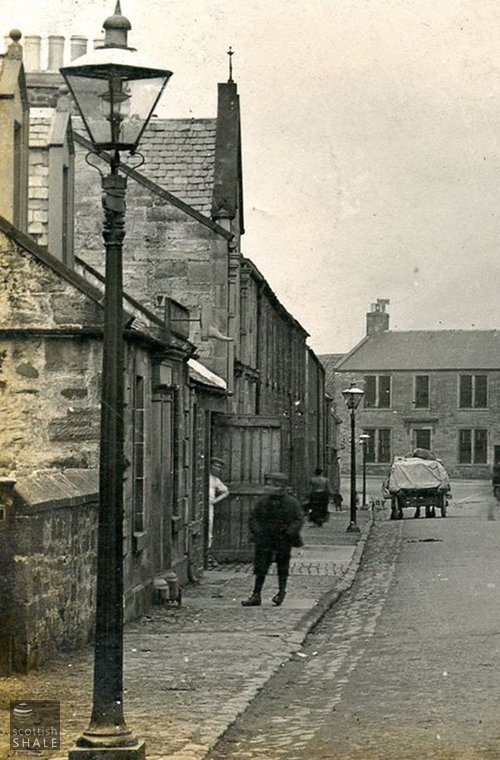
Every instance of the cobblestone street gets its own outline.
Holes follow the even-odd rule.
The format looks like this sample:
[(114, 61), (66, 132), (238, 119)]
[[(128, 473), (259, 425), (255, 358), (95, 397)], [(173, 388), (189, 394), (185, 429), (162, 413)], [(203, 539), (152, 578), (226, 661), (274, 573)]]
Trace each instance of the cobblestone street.
[[(154, 607), (144, 618), (127, 626), (125, 634), (125, 714), (130, 727), (146, 740), (148, 760), (163, 760), (168, 757), (180, 760), (197, 760), (205, 755), (271, 676), (302, 644), (311, 626), (341, 588), (352, 582), (371, 517), (368, 511), (359, 511), (359, 522), (363, 529), (362, 535), (345, 534), (349, 514), (344, 509), (321, 528), (307, 525), (304, 530), (305, 547), (294, 550), (287, 598), (281, 608), (274, 607), (269, 600), (276, 590), (274, 571), (266, 582), (262, 608), (241, 608), (240, 600), (248, 596), (253, 582), (250, 565), (221, 566), (205, 574), (202, 584), (186, 589), (182, 607)], [(8, 706), (11, 699), (61, 699), (62, 747), (61, 752), (43, 752), (46, 760), (64, 760), (69, 747), (88, 724), (91, 700), (92, 650), (88, 647), (84, 652), (62, 655), (45, 667), (27, 675), (0, 680), (1, 714), (0, 759), (24, 760), (24, 752), (8, 750)]]
[(469, 760), (498, 757), (500, 738), (498, 719), (500, 700), (500, 612), (498, 607), (500, 524), (487, 485), (460, 484), (455, 490), (454, 504), (447, 519), (389, 521), (387, 513), (379, 513), (353, 587), (320, 623), (303, 648), (284, 666), (210, 755), (211, 760), (303, 759), (354, 760)]

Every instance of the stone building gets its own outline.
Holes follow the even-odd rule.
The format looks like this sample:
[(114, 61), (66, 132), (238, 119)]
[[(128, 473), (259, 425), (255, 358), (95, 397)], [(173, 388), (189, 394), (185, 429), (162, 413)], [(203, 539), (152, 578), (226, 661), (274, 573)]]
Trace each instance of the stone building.
[[(217, 117), (212, 119), (153, 119), (140, 142), (144, 163), (137, 170), (131, 166), (122, 167), (128, 179), (124, 274), (125, 288), (134, 298), (161, 317), (171, 297), (183, 303), (191, 311), (190, 337), (203, 364), (226, 382), (227, 396), (206, 412), (210, 429), (205, 456), (216, 453), (227, 461), (225, 476), (230, 486), (231, 498), (223, 509), (234, 507), (234, 519), (246, 521), (248, 512), (240, 507), (242, 499), (249, 508), (248, 487), (256, 495), (263, 486), (265, 472), (277, 468), (288, 472), (294, 492), (303, 497), (311, 469), (326, 459), (325, 428), (318, 411), (323, 415), (325, 406), (323, 372), (318, 367), (318, 382), (308, 383), (307, 333), (279, 301), (262, 274), (242, 252), (244, 217), (241, 146), (240, 101), (235, 81), (218, 84)], [(94, 172), (84, 158), (94, 150), (75, 124), (76, 166), (75, 249), (77, 270), (88, 268), (102, 273), (103, 262), (99, 215), (100, 187)], [(55, 102), (54, 81), (50, 72), (45, 86), (42, 72), (27, 75), (31, 100), (40, 107), (45, 93), (47, 107)], [(218, 522), (216, 518), (215, 547), (219, 541)], [(232, 522), (233, 517), (223, 516), (220, 508), (222, 522)], [(100, 154), (103, 167), (110, 156)], [(317, 417), (305, 408), (309, 402)], [(245, 459), (252, 452), (253, 466)]]
[[(0, 669), (25, 669), (44, 660), (56, 646), (76, 646), (89, 638), (93, 629), (101, 383), (102, 365), (103, 275), (75, 257), (63, 238), (72, 225), (61, 222), (64, 213), (71, 215), (69, 188), (64, 189), (64, 179), (73, 177), (71, 125), (67, 109), (48, 109), (40, 105), (34, 110), (31, 131), (31, 161), (23, 157), (24, 176), (3, 185), (3, 209), (9, 218), (0, 217), (0, 411), (3, 423), (0, 435), (0, 541), (2, 592), (0, 596)], [(168, 297), (156, 314), (125, 293), (125, 384), (124, 557), (125, 613), (127, 620), (138, 615), (154, 598), (154, 580), (174, 571), (181, 584), (199, 577), (204, 565), (203, 531), (208, 471), (204, 448), (198, 444), (207, 437), (204, 404), (213, 396), (213, 407), (226, 395), (225, 383), (194, 358), (195, 348), (189, 339), (190, 311)], [(13, 169), (16, 146), (9, 138), (18, 128), (25, 131), (18, 145), (28, 147), (27, 97), (18, 35), (14, 35), (0, 73), (0, 86), (10, 97), (0, 98), (0, 120), (6, 130), (1, 136), (3, 166)], [(15, 226), (15, 199), (20, 187), (25, 187), (25, 229), (32, 224), (32, 237)], [(28, 189), (28, 165), (33, 171)], [(12, 107), (27, 104), (24, 111)]]
[[(2, 417), (0, 473), (5, 506), (0, 523), (3, 544), (11, 558), (4, 577), (9, 580), (2, 599), (9, 612), (1, 616), (4, 659), (9, 650), (13, 668), (26, 668), (44, 659), (53, 646), (80, 643), (91, 634), (93, 614), (101, 372), (102, 287), (85, 279), (0, 218), (1, 281), (0, 296), (0, 413)], [(203, 536), (188, 548), (185, 543), (183, 505), (192, 484), (185, 479), (185, 463), (171, 456), (173, 435), (186, 436), (175, 450), (181, 450), (186, 439), (194, 447), (194, 437), (181, 432), (193, 425), (187, 361), (194, 349), (181, 329), (170, 326), (134, 302), (125, 299), (127, 321), (137, 326), (125, 330), (126, 355), (125, 380), (125, 454), (130, 465), (124, 472), (125, 527), (124, 532), (125, 593), (126, 617), (135, 617), (152, 599), (153, 579), (173, 567), (184, 581), (203, 567)], [(186, 424), (175, 431), (172, 423), (177, 405)], [(202, 526), (203, 514), (192, 512), (190, 520)], [(178, 305), (175, 312), (184, 320), (189, 314)]]
[[(155, 579), (173, 570), (181, 583), (200, 578), (205, 558), (209, 457), (215, 453), (224, 457), (231, 496), (217, 515), (214, 546), (219, 558), (244, 557), (250, 550), (244, 530), (251, 505), (263, 490), (265, 472), (282, 469), (289, 473), (294, 491), (302, 497), (312, 468), (326, 462), (329, 443), (323, 371), (306, 343), (307, 333), (278, 300), (269, 285), (242, 251), (243, 207), (239, 97), (233, 80), (220, 85), (216, 119), (153, 120), (143, 139), (144, 167), (121, 166), (128, 179), (124, 272), (126, 325), (126, 436), (124, 569), (126, 618), (136, 617), (152, 600)], [(17, 142), (6, 141), (2, 156), (5, 180), (0, 232), (2, 292), (0, 296), (0, 401), (4, 420), (0, 467), (0, 538), (4, 584), (0, 653), (3, 669), (28, 667), (45, 659), (54, 646), (79, 644), (91, 635), (93, 614), (103, 290), (104, 282), (100, 176), (84, 160), (92, 149), (68, 107), (58, 69), (63, 62), (63, 37), (50, 37), (48, 70), (40, 71), (40, 38), (30, 37), (26, 58), (35, 69), (24, 78), (19, 37), (15, 35), (2, 63), (0, 83), (13, 96), (0, 101), (0, 120)], [(72, 57), (84, 52), (85, 40), (72, 39)], [(105, 170), (109, 155), (92, 156)], [(31, 130), (28, 136), (28, 101), (32, 106)]]
[[(340, 392), (353, 381), (364, 390), (364, 397), (357, 415), (357, 429), (370, 435), (367, 450), (367, 470), (370, 474), (385, 475), (394, 457), (418, 447), (430, 449), (442, 460), (453, 477), (466, 478), (489, 478), (493, 463), (500, 460), (500, 330), (390, 331), (386, 300), (379, 299), (367, 314), (367, 329), (365, 337), (347, 354), (334, 364), (336, 409), (344, 421), (344, 438), (348, 437), (347, 412)], [(347, 445), (341, 452), (341, 463), (344, 470), (349, 468), (349, 449)], [(327, 364), (328, 358), (321, 358)]]

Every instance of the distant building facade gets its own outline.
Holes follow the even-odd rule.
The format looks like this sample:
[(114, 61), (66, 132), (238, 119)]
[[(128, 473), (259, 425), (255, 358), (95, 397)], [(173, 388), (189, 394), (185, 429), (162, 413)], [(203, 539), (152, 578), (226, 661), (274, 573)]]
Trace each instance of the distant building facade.
[[(462, 478), (489, 478), (493, 463), (500, 460), (500, 330), (390, 331), (386, 300), (379, 299), (367, 315), (367, 333), (357, 346), (334, 364), (336, 409), (343, 421), (342, 441), (340, 450), (341, 466), (344, 471), (349, 469), (348, 424), (347, 413), (341, 392), (353, 382), (364, 390), (364, 397), (357, 415), (357, 430), (368, 434), (367, 460), (369, 473), (384, 475), (395, 456), (402, 455), (418, 447), (430, 449), (442, 460), (452, 476)], [(329, 357), (321, 357), (325, 363)]]

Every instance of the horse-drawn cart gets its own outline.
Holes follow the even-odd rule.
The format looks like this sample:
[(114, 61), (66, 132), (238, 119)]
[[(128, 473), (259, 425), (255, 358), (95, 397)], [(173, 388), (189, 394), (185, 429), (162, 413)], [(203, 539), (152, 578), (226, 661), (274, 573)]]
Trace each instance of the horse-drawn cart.
[(423, 459), (419, 457), (396, 458), (392, 465), (387, 486), (391, 499), (391, 519), (403, 519), (403, 509), (408, 508), (415, 509), (414, 517), (419, 517), (421, 508), (425, 507), (425, 517), (435, 517), (436, 509), (440, 509), (441, 517), (446, 517), (449, 497), (451, 499), (449, 477), (442, 463), (434, 459)]

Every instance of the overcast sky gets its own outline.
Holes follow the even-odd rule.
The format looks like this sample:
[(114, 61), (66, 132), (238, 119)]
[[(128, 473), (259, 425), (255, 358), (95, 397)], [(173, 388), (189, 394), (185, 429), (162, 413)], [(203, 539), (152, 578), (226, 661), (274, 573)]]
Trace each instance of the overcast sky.
[[(241, 95), (246, 225), (242, 251), (262, 270), (284, 305), (297, 317), (311, 334), (310, 344), (317, 353), (347, 351), (364, 333), (366, 310), (377, 297), (390, 298), (391, 329), (500, 328), (500, 3), (496, 0), (210, 0), (122, 0), (122, 12), (132, 21), (131, 44), (152, 54), (175, 73), (163, 98), (161, 116), (215, 116), (217, 82), (227, 79), (227, 47), (235, 48), (234, 75)], [(104, 19), (113, 12), (115, 0), (0, 0), (5, 33), (18, 26), (24, 34), (82, 34), (98, 38)]]

